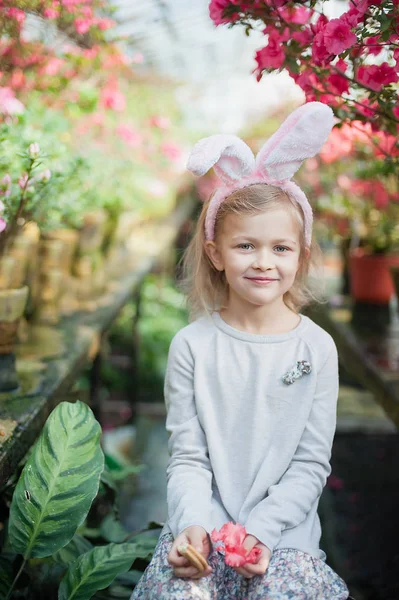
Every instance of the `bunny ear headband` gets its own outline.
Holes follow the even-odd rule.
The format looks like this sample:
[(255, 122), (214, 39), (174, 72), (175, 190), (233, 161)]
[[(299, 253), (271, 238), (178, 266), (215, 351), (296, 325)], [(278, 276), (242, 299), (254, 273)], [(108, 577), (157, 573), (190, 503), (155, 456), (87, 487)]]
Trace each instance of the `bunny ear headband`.
[(321, 149), (333, 126), (333, 111), (326, 105), (319, 102), (310, 102), (296, 109), (262, 147), (255, 158), (250, 148), (238, 136), (219, 134), (201, 139), (194, 147), (189, 157), (187, 169), (200, 177), (213, 167), (222, 184), (216, 191), (209, 204), (205, 222), (205, 235), (207, 240), (213, 240), (217, 211), (222, 201), (235, 191), (254, 184), (263, 183), (279, 187), (301, 206), (304, 217), (304, 230), (306, 243), (309, 247), (311, 243), (313, 215), (311, 207), (303, 191), (291, 179), (304, 160), (317, 154)]

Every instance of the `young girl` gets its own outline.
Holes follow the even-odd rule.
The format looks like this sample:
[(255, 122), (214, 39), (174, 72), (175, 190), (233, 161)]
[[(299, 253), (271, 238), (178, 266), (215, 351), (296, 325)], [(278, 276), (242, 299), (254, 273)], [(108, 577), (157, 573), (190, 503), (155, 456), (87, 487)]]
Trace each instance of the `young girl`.
[[(170, 458), (167, 473), (168, 520), (162, 532), (153, 557), (131, 598), (139, 600), (186, 600), (190, 599), (251, 600), (339, 600), (348, 598), (347, 586), (325, 562), (325, 554), (319, 547), (321, 531), (317, 512), (318, 502), (330, 470), (329, 458), (335, 429), (338, 386), (337, 350), (331, 336), (299, 311), (313, 296), (307, 278), (317, 249), (312, 240), (312, 210), (302, 190), (290, 180), (304, 159), (319, 152), (333, 125), (332, 110), (318, 102), (303, 105), (292, 114), (255, 157), (246, 144), (234, 135), (215, 135), (198, 142), (189, 158), (188, 169), (201, 176), (213, 166), (222, 183), (203, 207), (196, 232), (185, 254), (187, 295), (194, 320), (175, 335), (170, 346), (165, 383)], [(260, 548), (259, 562), (234, 568), (226, 565), (223, 554), (213, 546), (209, 534), (229, 521), (246, 527), (245, 549)], [(210, 566), (201, 573), (177, 552), (182, 543), (190, 543), (205, 556)]]

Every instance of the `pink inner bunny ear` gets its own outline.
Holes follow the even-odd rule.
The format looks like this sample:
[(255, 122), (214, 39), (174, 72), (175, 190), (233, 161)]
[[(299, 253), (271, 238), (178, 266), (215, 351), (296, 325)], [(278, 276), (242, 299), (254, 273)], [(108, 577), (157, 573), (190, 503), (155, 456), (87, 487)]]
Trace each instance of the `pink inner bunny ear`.
[(277, 131), (264, 145), (260, 150), (256, 158), (257, 171), (267, 176), (271, 180), (280, 181), (289, 180), (299, 168), (305, 159), (315, 156), (322, 148), (333, 126), (333, 112), (329, 106), (319, 102), (310, 102), (297, 109), (288, 117)]
[(234, 135), (217, 134), (200, 140), (194, 147), (189, 157), (187, 165), (187, 169), (199, 176), (205, 174), (210, 168), (214, 167), (216, 173), (221, 180), (227, 184), (231, 184), (252, 173), (255, 167), (255, 158), (250, 148), (241, 139)]

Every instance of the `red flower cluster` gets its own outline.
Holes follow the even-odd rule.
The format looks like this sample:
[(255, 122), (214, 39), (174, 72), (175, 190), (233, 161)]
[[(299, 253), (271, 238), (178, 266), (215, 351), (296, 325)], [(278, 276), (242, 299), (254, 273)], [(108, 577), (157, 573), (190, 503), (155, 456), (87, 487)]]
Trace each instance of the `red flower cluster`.
[(257, 563), (261, 553), (260, 549), (255, 547), (248, 553), (243, 546), (244, 541), (247, 535), (245, 527), (237, 523), (227, 522), (218, 532), (215, 528), (210, 535), (213, 542), (218, 543), (220, 542), (224, 544), (225, 554), (225, 561), (227, 565), (234, 567), (240, 567), (247, 563)]
[(298, 85), (303, 89), (307, 101), (320, 100), (335, 108), (336, 115), (341, 122), (356, 120), (371, 121), (374, 129), (397, 135), (399, 125), (398, 94), (395, 85), (399, 80), (399, 35), (397, 28), (399, 21), (399, 0), (394, 0), (388, 3), (381, 0), (351, 0), (348, 10), (338, 18), (329, 19), (323, 12), (324, 0), (307, 0), (300, 2), (293, 0), (211, 0), (209, 5), (210, 15), (216, 25), (228, 23), (235, 26), (242, 24), (248, 29), (263, 21), (266, 44), (256, 54), (257, 67), (255, 71), (259, 81), (264, 72), (285, 68)]

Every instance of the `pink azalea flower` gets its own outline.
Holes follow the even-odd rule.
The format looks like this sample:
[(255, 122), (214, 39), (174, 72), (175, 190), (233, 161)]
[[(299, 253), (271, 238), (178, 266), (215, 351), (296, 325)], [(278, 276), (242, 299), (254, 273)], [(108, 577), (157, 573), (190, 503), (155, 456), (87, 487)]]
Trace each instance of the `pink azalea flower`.
[(165, 157), (166, 156), (169, 160), (173, 161), (177, 161), (180, 159), (181, 155), (181, 148), (176, 144), (172, 142), (166, 142), (161, 145), (161, 150)]
[(18, 115), (23, 113), (25, 108), (23, 104), (16, 98), (13, 91), (10, 87), (0, 87), (0, 113), (7, 115)]
[(312, 40), (314, 35), (310, 28), (306, 28), (300, 31), (296, 31), (292, 33), (292, 38), (296, 41), (301, 45), (306, 46), (310, 44)]
[(316, 65), (322, 65), (326, 63), (329, 59), (332, 60), (332, 55), (327, 49), (325, 45), (324, 38), (324, 31), (319, 31), (315, 36), (313, 41), (312, 50), (312, 56), (313, 60)]
[(344, 77), (338, 73), (331, 73), (328, 77), (328, 81), (333, 89), (334, 93), (338, 94), (340, 95), (349, 91), (349, 81)]
[(279, 36), (273, 33), (269, 34), (268, 42), (267, 46), (256, 52), (255, 59), (258, 65), (257, 69), (260, 74), (263, 69), (271, 68), (276, 69), (280, 68), (283, 63), (285, 58), (285, 54)]
[(118, 112), (124, 112), (126, 105), (126, 100), (124, 94), (118, 90), (116, 83), (112, 81), (106, 85), (103, 89), (101, 93), (101, 102), (104, 107), (112, 109)]
[(96, 18), (95, 21), (95, 25), (102, 31), (108, 30), (116, 25), (116, 22), (111, 19), (107, 18)]
[(345, 73), (347, 69), (348, 65), (343, 59), (339, 59), (334, 66), (340, 71), (343, 73)]
[(370, 103), (369, 99), (368, 98), (364, 98), (360, 100), (359, 101), (359, 102), (356, 106), (357, 111), (364, 116), (369, 117), (374, 117), (377, 111), (373, 109), (373, 107), (378, 108), (376, 103)]
[(383, 48), (383, 46), (380, 42), (380, 38), (377, 36), (373, 36), (366, 39), (365, 42), (368, 47), (367, 51), (369, 55), (376, 55), (380, 54)]
[(0, 233), (4, 231), (6, 228), (6, 221), (4, 219), (0, 218)]
[(83, 35), (88, 32), (93, 23), (92, 19), (82, 18), (76, 18), (74, 22), (75, 26), (75, 29), (78, 34)]
[(57, 19), (58, 15), (58, 11), (57, 11), (52, 8), (45, 8), (43, 12), (43, 16), (48, 19), (51, 20)]
[(278, 11), (279, 13), (286, 22), (303, 25), (307, 23), (311, 16), (311, 11), (304, 7), (292, 8), (288, 7), (281, 7)]
[(323, 15), (320, 15), (317, 21), (314, 25), (312, 23), (311, 27), (314, 33), (316, 34), (323, 30), (328, 22), (328, 20), (326, 16), (322, 14)]
[(116, 130), (118, 135), (131, 147), (139, 147), (142, 142), (142, 136), (130, 126), (122, 124), (118, 126)]
[(216, 543), (221, 543), (224, 545), (225, 555), (225, 561), (227, 565), (234, 567), (240, 567), (247, 563), (251, 563), (253, 564), (257, 562), (261, 553), (261, 549), (255, 547), (249, 552), (244, 549), (243, 544), (247, 534), (245, 527), (237, 523), (227, 522), (218, 532), (215, 528), (211, 534), (212, 541)]
[(92, 18), (93, 16), (93, 11), (92, 7), (86, 6), (84, 6), (80, 8), (80, 12), (83, 17), (88, 18)]
[(26, 16), (24, 11), (20, 9), (12, 7), (7, 9), (6, 14), (8, 17), (16, 20), (18, 24), (22, 24), (25, 20)]
[(12, 89), (20, 89), (24, 87), (26, 83), (26, 79), (24, 74), (22, 70), (17, 68), (18, 69), (13, 70), (12, 75), (11, 73), (10, 85)]
[(369, 0), (352, 0), (350, 4), (351, 8), (340, 17), (343, 21), (347, 23), (350, 27), (354, 27), (360, 23), (368, 9), (370, 4)]
[[(216, 25), (228, 23), (236, 20), (236, 16), (230, 17), (224, 17), (223, 14), (227, 6), (234, 4), (239, 4), (239, 0), (211, 0), (209, 7), (209, 13), (210, 17)], [(238, 11), (237, 16), (238, 18)]]
[(265, 0), (266, 4), (270, 6), (275, 8), (279, 8), (283, 6), (283, 5), (287, 3), (287, 0)]
[(388, 192), (383, 184), (379, 181), (376, 180), (372, 182), (372, 193), (375, 206), (378, 209), (382, 209), (386, 208), (389, 204), (389, 196)]
[(55, 57), (50, 57), (46, 64), (40, 69), (40, 74), (42, 74), (50, 76), (56, 76), (59, 72), (61, 68), (65, 63), (66, 62), (62, 59)]
[(375, 91), (380, 91), (382, 87), (391, 83), (394, 83), (398, 81), (398, 75), (393, 67), (392, 67), (386, 62), (384, 62), (380, 65), (361, 65), (358, 70), (357, 75), (357, 80), (361, 83)]
[(25, 188), (28, 182), (28, 176), (26, 173), (19, 178), (18, 183), (22, 191)]
[(149, 123), (151, 127), (156, 127), (160, 129), (168, 129), (170, 126), (170, 120), (166, 117), (164, 117), (159, 115), (155, 115), (150, 118), (150, 119)]
[(332, 54), (338, 55), (340, 54), (352, 46), (357, 42), (357, 36), (351, 31), (350, 26), (341, 19), (333, 19), (328, 22), (323, 31), (324, 33), (324, 44), (328, 52)]
[(319, 81), (315, 73), (310, 70), (304, 71), (294, 77), (296, 84), (300, 86), (303, 91), (307, 94), (315, 93), (313, 88), (317, 88)]

